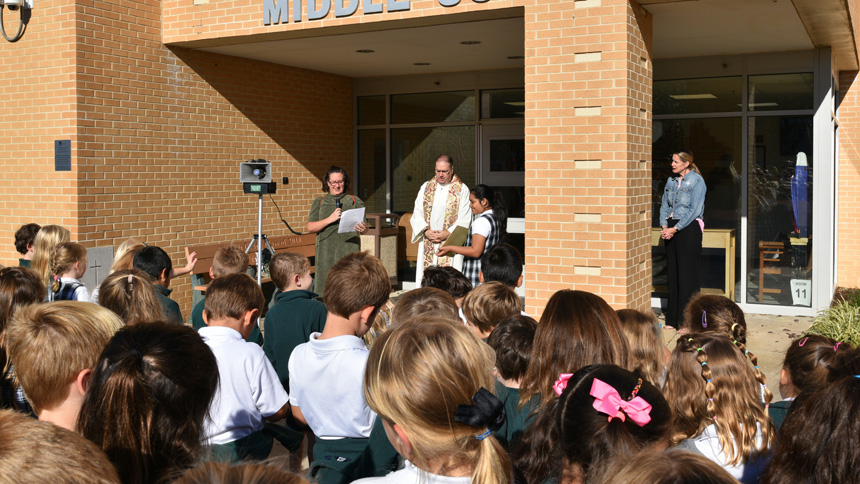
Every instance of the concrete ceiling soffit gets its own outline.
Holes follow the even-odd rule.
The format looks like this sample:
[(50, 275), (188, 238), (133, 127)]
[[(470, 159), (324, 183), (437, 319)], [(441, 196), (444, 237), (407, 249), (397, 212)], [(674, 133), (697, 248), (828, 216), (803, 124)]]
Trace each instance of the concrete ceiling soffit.
[(858, 47), (854, 29), (854, 25), (860, 24), (860, 19), (856, 18), (860, 11), (856, 0), (792, 0), (795, 8), (815, 47), (831, 47), (838, 70), (858, 70)]

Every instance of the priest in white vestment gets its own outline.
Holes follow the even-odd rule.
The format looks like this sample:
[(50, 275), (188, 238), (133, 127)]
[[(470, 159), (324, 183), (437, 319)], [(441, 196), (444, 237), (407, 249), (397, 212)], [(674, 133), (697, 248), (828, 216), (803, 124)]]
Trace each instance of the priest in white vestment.
[(462, 271), (463, 255), (445, 256), (437, 256), (436, 251), (458, 225), (468, 229), (471, 222), (472, 215), (469, 203), (470, 190), (454, 173), (454, 164), (450, 156), (442, 155), (437, 158), (435, 165), (435, 177), (422, 185), (416, 198), (411, 223), (413, 232), (412, 243), (419, 243), (416, 277), (416, 287), (420, 286), (425, 268), (434, 265), (454, 267)]

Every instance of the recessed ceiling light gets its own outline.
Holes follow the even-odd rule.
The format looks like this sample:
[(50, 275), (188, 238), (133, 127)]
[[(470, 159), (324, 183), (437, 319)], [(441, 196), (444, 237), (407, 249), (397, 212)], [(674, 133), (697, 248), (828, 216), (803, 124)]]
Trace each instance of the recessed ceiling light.
[(374, 53), (375, 51), (371, 49), (359, 49), (354, 52), (359, 53), (365, 54), (368, 53)]
[(511, 56), (507, 56), (507, 59), (512, 60), (517, 60), (524, 59), (524, 56), (520, 55), (515, 55)]
[(481, 44), (481, 41), (478, 41), (473, 40), (469, 41), (461, 41), (460, 44), (465, 45), (476, 45)]
[(412, 65), (419, 66), (428, 66), (432, 64), (428, 62), (427, 62), (417, 62)]

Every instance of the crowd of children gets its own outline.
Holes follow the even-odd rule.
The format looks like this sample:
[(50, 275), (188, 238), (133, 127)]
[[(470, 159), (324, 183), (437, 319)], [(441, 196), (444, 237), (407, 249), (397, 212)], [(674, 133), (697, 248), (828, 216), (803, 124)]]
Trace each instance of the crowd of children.
[[(184, 325), (178, 304), (169, 298), (171, 279), (194, 268), (194, 255), (177, 271), (164, 250), (131, 239), (118, 250), (110, 274), (91, 294), (81, 281), (87, 266), (87, 251), (60, 226), (29, 224), (15, 234), (22, 267), (0, 268), (0, 364), (3, 368), (0, 419), (0, 482), (89, 482), (134, 484), (228, 482), (447, 484), (626, 484), (860, 482), (860, 454), (853, 448), (860, 428), (860, 349), (813, 333), (793, 340), (787, 350), (778, 386), (784, 400), (774, 403), (756, 356), (747, 347), (747, 325), (739, 306), (723, 296), (696, 295), (685, 309), (683, 330), (671, 350), (664, 344), (655, 314), (632, 309), (613, 310), (599, 295), (577, 290), (560, 290), (551, 297), (537, 322), (526, 314), (515, 290), (522, 282), (522, 257), (502, 240), (485, 244), (474, 282), (452, 268), (427, 268), (420, 287), (391, 301), (390, 277), (379, 259), (362, 251), (344, 256), (329, 271), (323, 301), (313, 291), (313, 269), (307, 257), (288, 252), (275, 254), (268, 267), (277, 292), (267, 313), (264, 292), (247, 273), (248, 257), (236, 247), (223, 247), (215, 254), (205, 299), (195, 306)], [(292, 465), (266, 462), (277, 439), (295, 458), (307, 451), (309, 470), (304, 476), (288, 471)]]

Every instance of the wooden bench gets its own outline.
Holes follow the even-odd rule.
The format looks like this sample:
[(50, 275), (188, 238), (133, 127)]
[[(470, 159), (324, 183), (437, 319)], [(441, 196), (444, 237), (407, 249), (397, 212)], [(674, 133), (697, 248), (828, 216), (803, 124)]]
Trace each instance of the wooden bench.
[[(206, 289), (211, 279), (209, 273), (215, 254), (220, 247), (233, 246), (243, 251), (247, 248), (248, 241), (234, 241), (185, 247), (186, 256), (196, 251), (197, 262), (190, 275), (194, 292), (194, 304), (199, 300), (200, 296)], [(315, 254), (315, 243), (316, 237), (313, 233), (303, 235), (290, 235), (269, 237), (269, 242), (276, 253), (285, 252), (295, 252), (307, 256), (311, 261), (311, 273), (315, 272), (314, 258)], [(256, 245), (253, 251), (248, 254), (249, 260), (249, 274), (255, 274), (256, 268)], [(271, 281), (269, 277), (261, 279), (263, 283)]]

